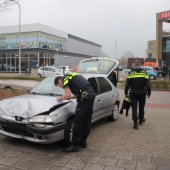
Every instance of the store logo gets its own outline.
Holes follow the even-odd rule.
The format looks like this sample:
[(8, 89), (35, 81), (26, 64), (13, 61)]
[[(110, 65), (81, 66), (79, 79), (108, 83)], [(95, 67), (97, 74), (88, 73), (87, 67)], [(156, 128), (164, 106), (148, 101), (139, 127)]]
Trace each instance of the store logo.
[(168, 12), (164, 12), (160, 13), (160, 19), (165, 19), (170, 18), (170, 11), (166, 11)]

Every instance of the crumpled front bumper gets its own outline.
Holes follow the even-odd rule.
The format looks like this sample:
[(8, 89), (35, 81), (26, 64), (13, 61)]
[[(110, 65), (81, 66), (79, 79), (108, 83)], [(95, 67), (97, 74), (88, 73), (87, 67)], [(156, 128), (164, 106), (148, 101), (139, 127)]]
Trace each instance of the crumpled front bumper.
[(64, 138), (64, 129), (66, 125), (67, 122), (62, 122), (62, 123), (51, 126), (39, 127), (37, 127), (31, 124), (23, 124), (11, 121), (10, 121), (0, 118), (0, 133), (6, 136), (23, 139), (33, 142), (40, 143), (50, 143), (58, 141)]

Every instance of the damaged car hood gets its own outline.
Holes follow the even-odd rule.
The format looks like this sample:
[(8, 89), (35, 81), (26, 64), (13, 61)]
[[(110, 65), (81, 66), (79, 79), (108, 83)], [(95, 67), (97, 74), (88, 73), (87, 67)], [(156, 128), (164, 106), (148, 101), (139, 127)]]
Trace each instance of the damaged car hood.
[(0, 109), (3, 114), (10, 116), (19, 116), (25, 118), (29, 118), (44, 112), (46, 112), (53, 108), (55, 106), (57, 109), (57, 106), (60, 107), (66, 104), (72, 102), (70, 101), (65, 101), (61, 102), (57, 101), (57, 98), (53, 96), (44, 96), (27, 94), (27, 95), (20, 96), (7, 99), (0, 101)]

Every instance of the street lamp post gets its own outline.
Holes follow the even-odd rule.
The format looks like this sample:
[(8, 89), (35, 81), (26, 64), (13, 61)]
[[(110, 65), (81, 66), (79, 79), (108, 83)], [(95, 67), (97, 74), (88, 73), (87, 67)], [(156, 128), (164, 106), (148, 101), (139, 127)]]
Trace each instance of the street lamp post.
[(21, 10), (20, 3), (18, 1), (14, 0), (9, 0), (14, 2), (18, 5), (19, 9), (19, 26), (18, 39), (18, 43), (19, 57), (19, 76), (21, 76)]

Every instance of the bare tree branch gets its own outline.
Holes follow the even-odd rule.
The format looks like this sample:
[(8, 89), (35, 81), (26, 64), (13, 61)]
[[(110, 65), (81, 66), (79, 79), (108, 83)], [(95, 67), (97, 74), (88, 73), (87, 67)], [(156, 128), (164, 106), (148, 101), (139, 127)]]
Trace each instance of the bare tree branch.
[(14, 1), (16, 0), (0, 0), (0, 12), (3, 12), (11, 10), (11, 6), (12, 6), (17, 3), (15, 2), (18, 0)]

